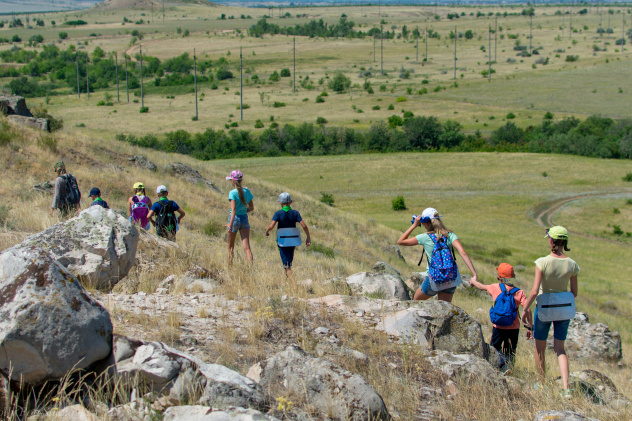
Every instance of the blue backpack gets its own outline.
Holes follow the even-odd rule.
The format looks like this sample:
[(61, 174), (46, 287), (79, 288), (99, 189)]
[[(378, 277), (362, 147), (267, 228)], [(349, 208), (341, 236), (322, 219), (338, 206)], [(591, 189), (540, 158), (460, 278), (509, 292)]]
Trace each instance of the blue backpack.
[(456, 279), (458, 275), (458, 268), (452, 251), (447, 243), (447, 239), (444, 235), (439, 241), (434, 233), (429, 235), (434, 244), (432, 255), (430, 259), (428, 273), (429, 277), (437, 284), (442, 284)]
[(501, 293), (496, 299), (493, 305), (490, 309), (490, 319), (492, 323), (498, 326), (503, 326), (503, 327), (512, 325), (518, 314), (518, 310), (515, 301), (514, 294), (521, 289), (515, 287), (508, 291), (503, 283), (500, 283)]

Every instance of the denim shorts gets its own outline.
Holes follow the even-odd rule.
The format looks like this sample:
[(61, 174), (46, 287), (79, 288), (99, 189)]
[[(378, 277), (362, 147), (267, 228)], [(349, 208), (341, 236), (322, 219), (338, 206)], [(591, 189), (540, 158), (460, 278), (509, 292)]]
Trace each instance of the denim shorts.
[(430, 281), (428, 277), (426, 277), (424, 281), (420, 287), (420, 289), (425, 295), (430, 296), (434, 296), (438, 294), (440, 292), (442, 292), (450, 294), (454, 294), (456, 290), (456, 287), (447, 288), (447, 289), (439, 291), (435, 291), (431, 286)]
[(292, 267), (292, 264), (294, 256), (295, 247), (278, 247), (284, 268), (288, 269)]
[(534, 316), (534, 324), (533, 335), (536, 340), (547, 340), (551, 324), (553, 324), (554, 338), (560, 341), (565, 341), (567, 336), (570, 320), (566, 320), (550, 322), (542, 322), (537, 316), (537, 307)]
[[(232, 233), (236, 233), (241, 229), (250, 229), (250, 223), (249, 225), (248, 215), (235, 215), (232, 228)], [(229, 223), (230, 221), (230, 215), (229, 217)]]

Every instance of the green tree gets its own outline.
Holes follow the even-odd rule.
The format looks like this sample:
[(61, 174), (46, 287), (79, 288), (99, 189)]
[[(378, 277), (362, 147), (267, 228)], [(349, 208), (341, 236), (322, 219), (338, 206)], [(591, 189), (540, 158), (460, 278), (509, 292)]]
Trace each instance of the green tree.
[(348, 89), (351, 85), (351, 80), (341, 72), (336, 72), (335, 76), (329, 81), (328, 86), (330, 89), (336, 92), (342, 92)]

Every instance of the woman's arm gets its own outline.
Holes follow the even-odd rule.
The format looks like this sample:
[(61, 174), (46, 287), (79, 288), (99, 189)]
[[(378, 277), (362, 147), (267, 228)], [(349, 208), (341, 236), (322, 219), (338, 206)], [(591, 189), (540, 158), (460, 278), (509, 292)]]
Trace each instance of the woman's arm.
[(230, 198), (231, 212), (229, 223), (224, 226), (230, 231), (232, 231), (232, 228), (235, 216), (236, 210), (236, 204), (235, 200), (231, 199)]
[(466, 265), (472, 274), (472, 277), (470, 281), (473, 284), (477, 283), (477, 274), (472, 262), (467, 253), (458, 239), (452, 242), (452, 246), (457, 249), (457, 250), (464, 261)]
[[(133, 205), (132, 197), (128, 198), (128, 204), (129, 216), (132, 216), (132, 203)], [(151, 206), (148, 207), (151, 208)]]
[(253, 211), (254, 211), (254, 204), (252, 199), (248, 204), (247, 207), (247, 213), (249, 213)]
[(528, 319), (532, 318), (530, 317), (531, 313), (529, 309), (531, 305), (535, 300), (538, 294), (540, 287), (542, 279), (542, 272), (536, 265), (534, 282), (530, 293), (524, 306), (525, 310), (522, 317), (522, 323), (528, 326), (533, 326), (533, 321)]
[(407, 246), (415, 246), (420, 244), (415, 237), (409, 239), (409, 237), (412, 232), (416, 227), (420, 226), (421, 215), (416, 218), (414, 222), (402, 235), (399, 239), (397, 243), (398, 245)]
[(577, 279), (577, 275), (573, 275), (570, 279), (570, 287), (572, 294), (573, 292), (574, 297), (577, 297), (578, 293), (578, 286)]

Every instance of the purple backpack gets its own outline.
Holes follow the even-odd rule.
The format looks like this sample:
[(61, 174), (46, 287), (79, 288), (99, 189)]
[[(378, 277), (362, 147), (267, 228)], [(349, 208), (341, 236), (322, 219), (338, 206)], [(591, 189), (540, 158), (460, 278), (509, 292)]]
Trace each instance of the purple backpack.
[(146, 196), (141, 196), (135, 195), (132, 199), (133, 203), (131, 207), (131, 214), (132, 222), (136, 223), (140, 223), (141, 227), (146, 227), (148, 223), (147, 216), (149, 212), (148, 204), (150, 203), (150, 199)]

